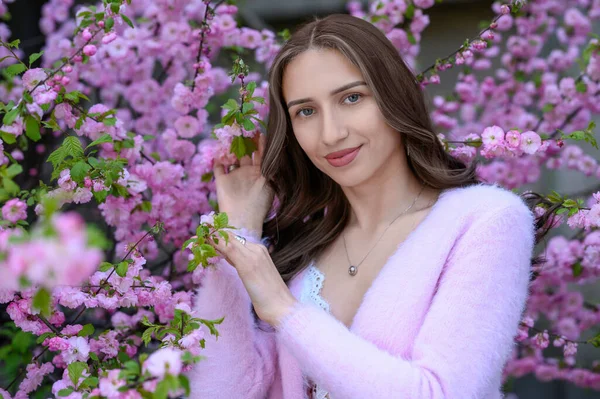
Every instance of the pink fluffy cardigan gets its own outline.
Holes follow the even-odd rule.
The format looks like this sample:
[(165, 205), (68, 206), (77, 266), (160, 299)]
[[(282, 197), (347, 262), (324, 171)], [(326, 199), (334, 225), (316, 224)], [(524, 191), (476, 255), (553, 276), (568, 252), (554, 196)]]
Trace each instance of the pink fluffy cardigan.
[[(208, 336), (203, 359), (190, 372), (191, 398), (300, 399), (305, 397), (307, 376), (318, 383), (335, 399), (357, 398), (448, 399), (501, 399), (502, 371), (515, 345), (514, 338), (527, 298), (535, 231), (532, 213), (519, 196), (497, 185), (480, 185), (445, 190), (426, 217), (391, 256), (365, 295), (349, 329), (327, 312), (312, 304), (298, 303), (276, 331), (264, 332), (256, 327), (250, 312), (251, 301), (235, 269), (223, 262), (217, 270), (208, 271), (197, 293), (195, 308), (201, 318), (215, 319), (225, 316), (218, 340)], [(299, 298), (306, 269), (289, 282), (290, 291)]]

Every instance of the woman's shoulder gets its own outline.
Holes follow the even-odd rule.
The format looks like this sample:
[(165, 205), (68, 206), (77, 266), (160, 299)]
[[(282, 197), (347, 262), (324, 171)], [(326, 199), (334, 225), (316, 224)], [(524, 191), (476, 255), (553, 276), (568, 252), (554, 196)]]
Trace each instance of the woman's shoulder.
[(447, 198), (446, 205), (458, 216), (466, 222), (472, 222), (479, 220), (494, 218), (501, 218), (508, 215), (520, 214), (527, 223), (533, 221), (533, 213), (521, 195), (496, 184), (480, 183), (468, 186), (452, 189), (444, 194)]

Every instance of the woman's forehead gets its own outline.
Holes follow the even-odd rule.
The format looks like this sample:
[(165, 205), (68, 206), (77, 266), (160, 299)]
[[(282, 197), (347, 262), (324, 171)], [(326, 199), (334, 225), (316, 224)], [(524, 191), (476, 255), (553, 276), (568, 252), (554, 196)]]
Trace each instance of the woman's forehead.
[(328, 96), (331, 91), (351, 82), (364, 80), (358, 68), (347, 59), (344, 55), (337, 51), (329, 49), (312, 49), (304, 52), (295, 57), (286, 67), (284, 70), (282, 81), (282, 87), (284, 98), (288, 101), (307, 96)]

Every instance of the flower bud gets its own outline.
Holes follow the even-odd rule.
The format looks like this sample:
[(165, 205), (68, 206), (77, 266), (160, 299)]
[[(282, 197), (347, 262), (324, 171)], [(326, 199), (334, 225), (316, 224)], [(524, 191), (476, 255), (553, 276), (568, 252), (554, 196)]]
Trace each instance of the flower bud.
[(82, 34), (82, 38), (87, 41), (89, 41), (92, 37), (93, 36), (89, 30), (88, 28), (87, 28), (83, 30)]
[(92, 45), (85, 45), (83, 49), (83, 53), (88, 56), (92, 56), (96, 54), (97, 50), (96, 46)]

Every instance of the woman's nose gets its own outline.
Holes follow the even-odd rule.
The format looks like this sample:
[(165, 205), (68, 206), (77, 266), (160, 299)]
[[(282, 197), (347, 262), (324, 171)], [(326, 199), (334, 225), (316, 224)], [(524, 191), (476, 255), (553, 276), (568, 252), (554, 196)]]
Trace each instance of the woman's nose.
[(337, 114), (334, 112), (328, 111), (324, 111), (322, 114), (323, 118), (322, 122), (322, 126), (321, 137), (324, 144), (328, 146), (335, 146), (339, 141), (344, 139), (348, 135), (347, 130)]

